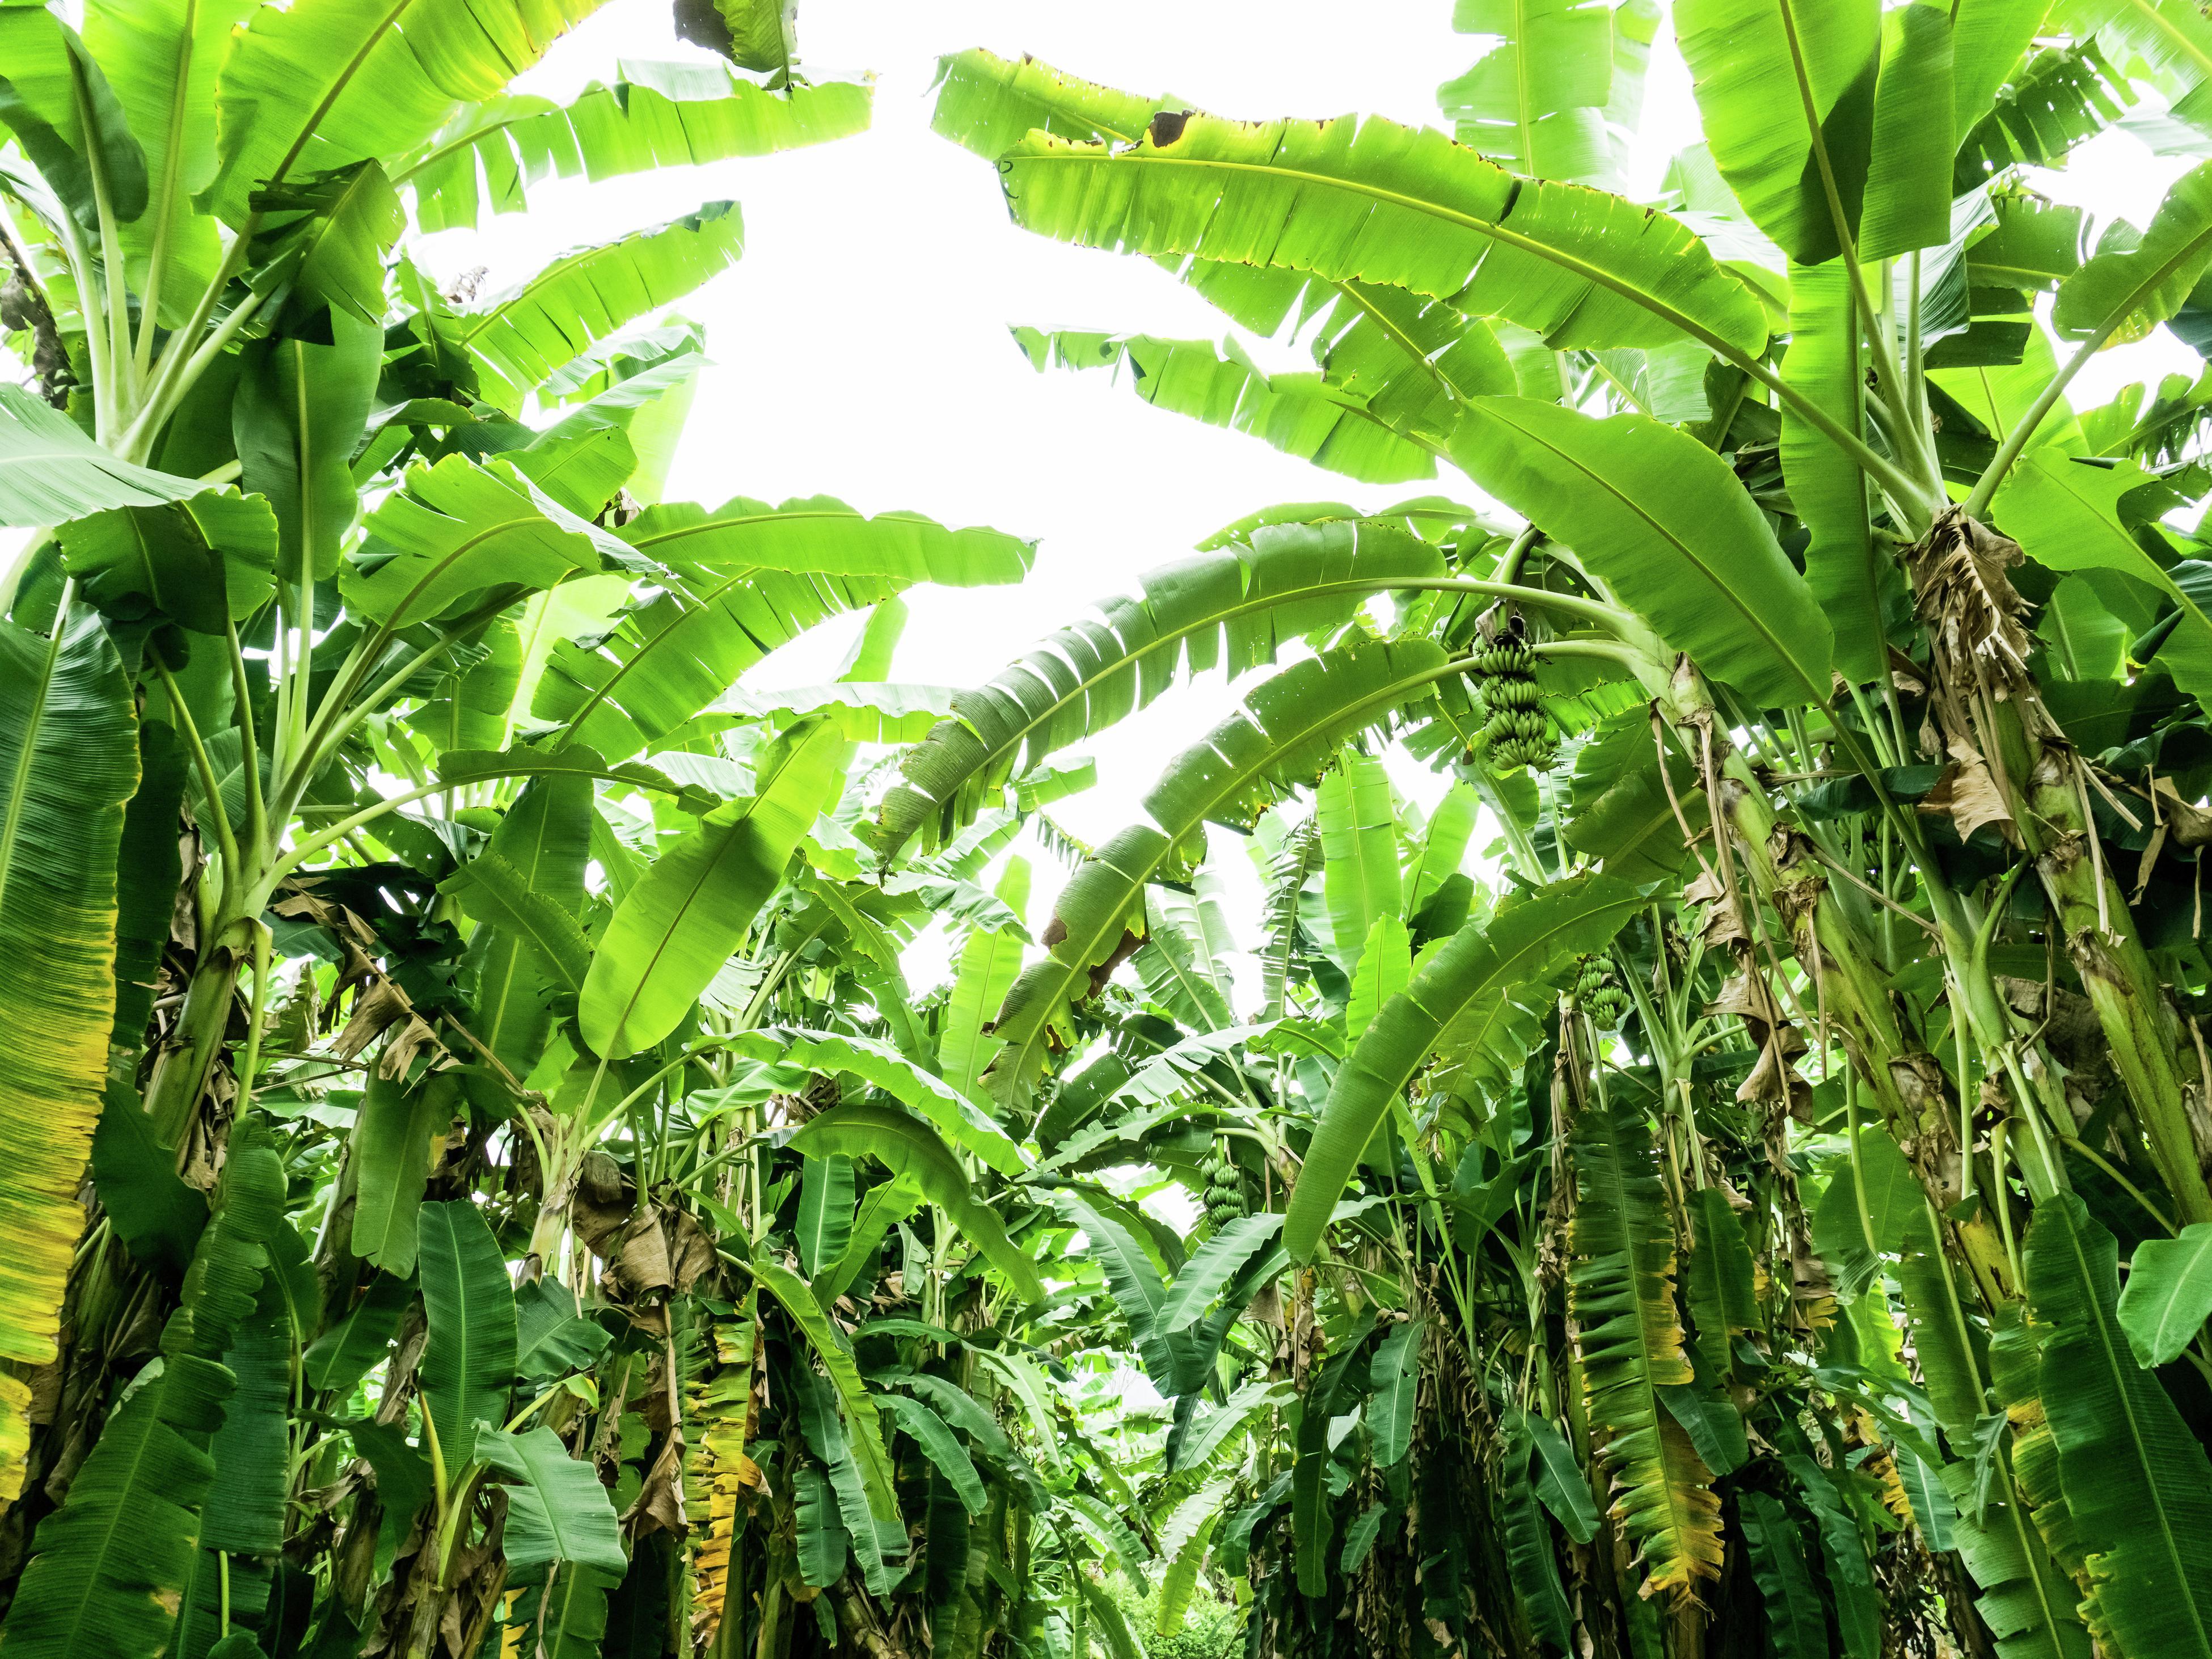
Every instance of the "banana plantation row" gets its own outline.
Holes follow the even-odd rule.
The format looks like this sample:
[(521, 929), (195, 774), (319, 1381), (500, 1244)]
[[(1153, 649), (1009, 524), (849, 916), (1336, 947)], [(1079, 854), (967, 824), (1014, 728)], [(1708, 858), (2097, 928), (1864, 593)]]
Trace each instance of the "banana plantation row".
[[(14, 379), (0, 386), (0, 1659), (1288, 1656), (2212, 1659), (2212, 992), (2201, 867), (2212, 833), (2212, 553), (2197, 538), (2212, 376), (2077, 406), (2069, 388), (2110, 344), (2211, 338), (2212, 30), (2189, 0), (1459, 1), (1473, 68), (1440, 94), (1455, 134), (1367, 119), (1239, 121), (976, 50), (943, 61), (933, 118), (1034, 234), (1150, 260), (1228, 315), (1226, 342), (1016, 330), (1038, 369), (1108, 370), (1152, 404), (1260, 439), (1397, 504), (1264, 507), (957, 695), (894, 676), (909, 589), (1022, 582), (1031, 543), (834, 500), (664, 500), (704, 341), (667, 310), (740, 256), (734, 203), (578, 249), (495, 296), (441, 289), (420, 240), (528, 209), (530, 191), (833, 142), (868, 125), (870, 84), (805, 73), (787, 7), (684, 0), (684, 62), (629, 62), (566, 104), (508, 90), (598, 0), (9, 0), (0, 6), (0, 216)], [(1085, 742), (1205, 675), (1243, 695), (1095, 847), (1054, 817), (1094, 775)], [(2101, 220), (2039, 191), (2074, 149), (2123, 126), (2177, 179), (2148, 224)], [(1702, 128), (1652, 200), (1630, 198), (1647, 61), (1662, 37), (1687, 62)], [(832, 684), (771, 690), (748, 670), (838, 617), (857, 642)], [(1247, 342), (1310, 349), (1311, 370), (1267, 373)]]

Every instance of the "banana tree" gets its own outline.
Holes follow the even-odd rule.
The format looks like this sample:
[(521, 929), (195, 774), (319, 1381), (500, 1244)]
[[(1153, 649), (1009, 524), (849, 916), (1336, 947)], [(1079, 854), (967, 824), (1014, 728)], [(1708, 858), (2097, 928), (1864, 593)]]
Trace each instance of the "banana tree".
[[(970, 878), (989, 838), (896, 872), (868, 864), (837, 811), (858, 749), (927, 720), (943, 695), (884, 683), (908, 585), (1018, 580), (1027, 543), (836, 501), (666, 503), (662, 485), (703, 356), (701, 331), (665, 311), (738, 258), (742, 219), (730, 201), (574, 251), (496, 296), (441, 289), (416, 236), (526, 207), (528, 185), (756, 156), (860, 130), (867, 87), (806, 76), (790, 56), (760, 73), (715, 58), (624, 65), (565, 105), (507, 90), (592, 6), (316, 4), (0, 9), (9, 343), (35, 382), (0, 389), (0, 507), (23, 531), (5, 573), (8, 753), (0, 910), (10, 943), (8, 1278), (0, 1456), (10, 1558), (0, 1644), (27, 1652), (394, 1651), (467, 1655), (528, 1630), (556, 1652), (595, 1644), (622, 1583), (632, 1618), (683, 1634), (688, 1601), (634, 1566), (641, 1544), (687, 1587), (684, 1481), (757, 1467), (684, 1435), (686, 1393), (769, 1329), (815, 1342), (801, 1370), (835, 1391), (817, 1467), (866, 1473), (864, 1518), (897, 1516), (879, 1422), (838, 1331), (768, 1246), (755, 1076), (864, 1078), (913, 1142), (869, 1142), (950, 1231), (988, 1230), (956, 1155), (1019, 1167), (1013, 1143), (968, 1097), (846, 1012), (858, 995), (903, 1016), (892, 936), (936, 913), (1011, 920)], [(757, 703), (732, 691), (744, 670), (827, 617), (872, 613), (847, 684)], [(1033, 1289), (1035, 1271), (1000, 1233), (993, 1258)], [(654, 1449), (632, 1492), (619, 1473), (639, 1443)], [(690, 1085), (726, 1096), (689, 1115)]]
[[(2148, 92), (2173, 109), (2175, 144), (2200, 150), (2203, 23), (2164, 8), (1792, 9), (1684, 1), (1672, 14), (1705, 129), (1654, 204), (1604, 191), (1609, 129), (1632, 124), (1652, 16), (1643, 8), (1461, 11), (1492, 48), (1445, 96), (1461, 141), (1380, 120), (1237, 122), (978, 51), (943, 64), (937, 130), (995, 164), (1016, 222), (1048, 237), (1153, 258), (1249, 330), (1310, 343), (1315, 373), (1266, 375), (1240, 345), (1018, 331), (1033, 362), (1124, 374), (1146, 402), (1243, 431), (1368, 483), (1430, 479), (1442, 461), (1514, 516), (1500, 525), (1438, 502), (1263, 511), (999, 678), (913, 753), (879, 820), (888, 840), (951, 834), (1001, 779), (1146, 704), (1183, 666), (1243, 672), (1306, 641), (1075, 875), (1057, 908), (1052, 957), (1026, 971), (1002, 1008), (996, 1092), (1018, 1102), (1115, 967), (1161, 933), (1146, 885), (1187, 883), (1206, 820), (1249, 830), (1271, 794), (1345, 776), (1339, 750), (1393, 739), (1462, 775), (1493, 816), (1519, 895), (1377, 981), (1357, 1042), (1317, 1069), (1283, 1238), (1299, 1262), (1354, 1249), (1338, 1211), (1352, 1182), (1436, 1187), (1464, 1118), (1533, 1126), (1535, 1233), (1502, 1244), (1523, 1316), (1511, 1410), (1552, 1412), (1607, 1513), (1574, 1541), (1576, 1601), (1547, 1590), (1559, 1540), (1522, 1495), (1530, 1449), (1497, 1475), (1523, 1628), (1634, 1651), (1686, 1650), (1739, 1621), (1780, 1647), (1874, 1650), (1865, 1586), (1911, 1579), (1880, 1616), (1910, 1623), (1936, 1585), (1957, 1644), (2198, 1652), (2212, 1530), (2202, 1511), (2203, 1301), (2180, 1262), (2208, 1224), (2195, 819), (2203, 787), (2192, 524), (2203, 393), (2182, 380), (2077, 412), (2066, 394), (2097, 351), (2164, 324), (2188, 341), (2212, 240), (2200, 173), (2185, 173), (2147, 228), (2096, 227), (2033, 194), (2033, 179)], [(1294, 1516), (1297, 1592), (1284, 1612), (1315, 1639), (1373, 1590)], [(1316, 1367), (1304, 1410), (1340, 1419), (1358, 1345)], [(2119, 1421), (2139, 1422), (2121, 1510), (2092, 1461)], [(1454, 1358), (1496, 1401), (1500, 1355), (1468, 1340)], [(1504, 988), (1561, 993), (1549, 1036)], [(2178, 1304), (2163, 1346), (2125, 1340)], [(2122, 1284), (2114, 1258), (2173, 1236)], [(1458, 1246), (1433, 1217), (1413, 1261)], [(1887, 1527), (1845, 1474), (1875, 1476)], [(1780, 1459), (1736, 1455), (1747, 1422)]]

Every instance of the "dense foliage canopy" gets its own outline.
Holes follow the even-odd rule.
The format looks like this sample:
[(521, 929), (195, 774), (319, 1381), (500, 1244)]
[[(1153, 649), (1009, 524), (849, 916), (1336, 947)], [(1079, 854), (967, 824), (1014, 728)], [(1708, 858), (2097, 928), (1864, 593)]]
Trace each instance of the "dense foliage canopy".
[[(2212, 375), (2075, 408), (2068, 387), (2108, 343), (2212, 336), (2212, 161), (2184, 172), (2147, 227), (2052, 204), (2039, 173), (2118, 122), (2173, 155), (2212, 155), (2212, 26), (2185, 0), (1674, 0), (1703, 129), (1652, 202), (1619, 194), (1662, 12), (1656, 0), (1459, 0), (1474, 66), (1440, 90), (1456, 137), (1379, 119), (1239, 121), (976, 50), (941, 64), (934, 125), (995, 170), (1019, 226), (1149, 260), (1312, 370), (1272, 374), (1247, 343), (1016, 329), (1037, 368), (1110, 371), (1154, 406), (1243, 432), (1365, 485), (1442, 484), (1378, 512), (1316, 500), (1257, 510), (957, 695), (893, 678), (908, 588), (1022, 581), (1029, 542), (834, 500), (663, 500), (703, 342), (670, 307), (740, 256), (732, 202), (568, 253), (504, 294), (441, 289), (416, 239), (526, 209), (532, 185), (765, 155), (865, 127), (868, 85), (807, 74), (787, 6), (678, 0), (691, 59), (634, 63), (562, 105), (507, 90), (597, 0), (0, 0), (3, 318), (25, 383), (0, 385), (0, 523), (20, 526), (0, 641), (0, 1658), (1171, 1654), (2212, 1659), (2212, 1073), (2200, 860), (2212, 836), (2212, 551), (2199, 538)], [(1093, 848), (1051, 815), (1092, 778), (1084, 744), (1195, 675), (1237, 676), (1243, 699)], [(747, 672), (824, 622), (866, 616), (834, 683), (769, 690)], [(1031, 884), (1062, 863), (1048, 926), (1030, 933)]]

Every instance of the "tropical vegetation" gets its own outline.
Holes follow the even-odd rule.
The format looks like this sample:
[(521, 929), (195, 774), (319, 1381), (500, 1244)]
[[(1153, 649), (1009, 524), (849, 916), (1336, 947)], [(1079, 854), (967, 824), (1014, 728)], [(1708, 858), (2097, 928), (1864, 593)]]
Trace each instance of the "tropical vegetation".
[[(956, 695), (894, 676), (908, 589), (1022, 581), (1031, 543), (833, 500), (664, 500), (704, 340), (670, 309), (740, 255), (733, 203), (574, 251), (497, 295), (434, 281), (419, 239), (519, 210), (545, 178), (604, 179), (831, 142), (867, 124), (868, 83), (809, 75), (787, 7), (681, 0), (687, 61), (631, 63), (565, 104), (507, 90), (593, 0), (86, 0), (80, 13), (0, 3), (5, 324), (22, 383), (0, 385), (0, 521), (17, 527), (0, 652), (0, 1656), (1317, 1655), (2212, 1659), (2212, 1000), (2200, 868), (2212, 831), (2212, 556), (2199, 536), (2212, 377), (2069, 398), (2107, 345), (2212, 333), (2212, 161), (2190, 164), (2144, 227), (2056, 204), (2037, 185), (2115, 125), (2180, 156), (2212, 155), (2212, 24), (2180, 0), (1459, 1), (1474, 66), (1439, 92), (1452, 133), (1369, 118), (1242, 121), (976, 49), (941, 64), (934, 125), (993, 169), (1026, 231), (1148, 259), (1229, 316), (1223, 342), (1017, 327), (1039, 370), (1106, 370), (1155, 407), (1245, 433), (1399, 501), (1263, 506)], [(1094, 779), (1085, 743), (1213, 674), (1241, 696), (1096, 847), (1053, 813)], [(1702, 130), (1650, 200), (1630, 197), (1647, 62), (1663, 26), (1690, 69)], [(834, 682), (768, 690), (748, 671), (838, 617), (855, 641)]]

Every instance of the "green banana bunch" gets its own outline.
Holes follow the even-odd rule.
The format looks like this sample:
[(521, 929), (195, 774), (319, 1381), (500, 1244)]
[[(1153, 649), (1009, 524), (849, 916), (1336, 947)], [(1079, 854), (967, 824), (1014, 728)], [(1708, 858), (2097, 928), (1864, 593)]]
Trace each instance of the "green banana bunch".
[(1572, 1000), (1596, 1028), (1606, 1029), (1616, 1028), (1629, 1006), (1629, 998), (1617, 981), (1606, 958), (1592, 956), (1582, 957), (1571, 994)]
[(1204, 1206), (1207, 1218), (1217, 1230), (1250, 1212), (1243, 1176), (1237, 1167), (1225, 1158), (1217, 1159), (1208, 1170)]
[(1529, 766), (1548, 769), (1556, 758), (1556, 738), (1540, 705), (1541, 695), (1532, 676), (1533, 652), (1515, 628), (1474, 653), (1468, 672), (1482, 682), (1481, 696), (1490, 718), (1482, 731), (1482, 745), (1495, 764), (1510, 767)]

